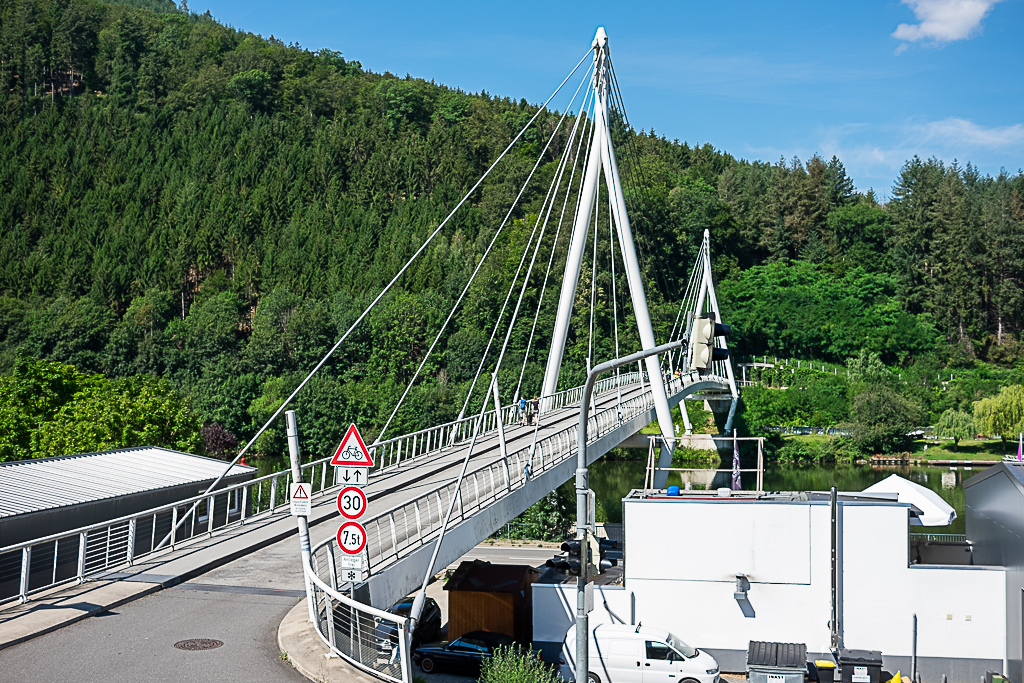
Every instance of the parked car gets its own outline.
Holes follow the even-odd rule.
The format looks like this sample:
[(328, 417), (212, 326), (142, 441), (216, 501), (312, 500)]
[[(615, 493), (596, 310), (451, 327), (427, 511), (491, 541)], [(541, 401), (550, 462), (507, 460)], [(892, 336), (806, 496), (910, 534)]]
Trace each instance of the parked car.
[[(420, 644), (432, 642), (439, 637), (442, 624), (441, 610), (434, 599), (426, 598), (421, 618), (413, 634), (412, 647), (416, 649)], [(382, 620), (377, 623), (375, 631), (377, 647), (379, 651), (389, 653), (398, 645), (398, 631), (396, 623)], [(407, 598), (391, 606), (387, 611), (398, 616), (408, 617), (414, 600)]]
[[(589, 683), (719, 683), (719, 665), (713, 656), (690, 646), (667, 630), (639, 625), (601, 624), (591, 629), (588, 641)], [(567, 632), (559, 662), (561, 676), (568, 681), (575, 680), (576, 631), (574, 626)]]
[(413, 649), (413, 660), (426, 674), (441, 670), (463, 673), (475, 676), (479, 675), (482, 662), (487, 658), (499, 647), (512, 647), (517, 645), (510, 636), (484, 631), (472, 631), (450, 642), (442, 642)]

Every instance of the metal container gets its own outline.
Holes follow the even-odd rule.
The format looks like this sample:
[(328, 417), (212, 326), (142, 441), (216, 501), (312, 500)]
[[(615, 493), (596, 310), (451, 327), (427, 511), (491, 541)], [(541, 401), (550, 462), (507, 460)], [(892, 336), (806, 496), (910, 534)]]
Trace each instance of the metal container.
[(747, 661), (747, 678), (750, 683), (803, 683), (807, 672), (806, 651), (806, 644), (766, 642), (762, 641), (750, 641), (748, 646)]
[(851, 649), (839, 649), (839, 664), (841, 675), (841, 683), (880, 683), (882, 660), (882, 655), (880, 651), (857, 650)]

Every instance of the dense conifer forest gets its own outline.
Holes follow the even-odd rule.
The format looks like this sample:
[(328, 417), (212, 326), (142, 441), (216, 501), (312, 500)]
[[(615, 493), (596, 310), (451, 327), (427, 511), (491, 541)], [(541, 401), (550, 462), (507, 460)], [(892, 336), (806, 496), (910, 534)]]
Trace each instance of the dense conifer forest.
[[(338, 52), (308, 49), (226, 27), (210, 17), (181, 11), (167, 0), (0, 0), (0, 461), (152, 442), (224, 455), (248, 439), (414, 252), (538, 109), (536, 104), (368, 70)], [(766, 354), (838, 363), (882, 364), (917, 422), (930, 422), (947, 409), (964, 410), (1019, 376), (1024, 350), (1024, 174), (984, 176), (967, 162), (908, 159), (886, 202), (856, 191), (839, 158), (747, 162), (707, 145), (694, 146), (631, 128), (618, 117), (615, 131), (656, 331), (665, 339), (705, 228), (710, 229), (715, 270), (735, 355)], [(297, 400), (310, 455), (325, 455), (352, 421), (372, 438), (387, 418), (502, 219), (560, 113), (546, 111), (380, 305)], [(504, 233), (389, 434), (453, 419), (460, 410), (522, 251), (523, 231), (539, 209), (547, 183), (534, 183), (513, 217), (517, 229)], [(570, 387), (585, 375), (590, 308), (582, 299), (574, 318), (561, 382)], [(614, 355), (608, 264), (598, 264), (596, 318), (598, 360)], [(553, 317), (550, 306), (541, 313), (523, 385), (524, 394), (538, 393)], [(857, 404), (848, 382), (807, 410), (839, 423)], [(980, 379), (959, 393), (940, 393), (939, 375), (953, 368)], [(269, 431), (256, 448), (264, 456), (281, 453), (284, 430)], [(640, 346), (626, 302), (622, 349)], [(561, 150), (555, 141), (537, 175), (550, 180)], [(517, 369), (527, 349), (528, 326), (511, 341)], [(499, 375), (505, 402), (511, 400), (517, 372)], [(545, 301), (557, 300), (557, 277), (548, 283)], [(761, 402), (750, 425), (768, 424)], [(527, 305), (537, 305), (540, 280), (530, 288)], [(903, 375), (921, 380), (908, 390)]]

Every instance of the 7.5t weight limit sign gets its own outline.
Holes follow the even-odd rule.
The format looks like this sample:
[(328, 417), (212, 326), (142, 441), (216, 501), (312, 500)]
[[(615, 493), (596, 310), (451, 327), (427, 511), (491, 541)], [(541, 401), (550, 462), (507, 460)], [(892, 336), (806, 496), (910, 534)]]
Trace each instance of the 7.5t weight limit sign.
[(356, 520), (364, 515), (367, 505), (367, 499), (361, 488), (354, 486), (347, 486), (340, 491), (337, 500), (337, 507), (340, 514), (347, 519), (352, 520)]
[(356, 521), (349, 521), (340, 526), (337, 533), (337, 542), (342, 551), (350, 555), (356, 555), (363, 551), (366, 545), (366, 532), (364, 527)]

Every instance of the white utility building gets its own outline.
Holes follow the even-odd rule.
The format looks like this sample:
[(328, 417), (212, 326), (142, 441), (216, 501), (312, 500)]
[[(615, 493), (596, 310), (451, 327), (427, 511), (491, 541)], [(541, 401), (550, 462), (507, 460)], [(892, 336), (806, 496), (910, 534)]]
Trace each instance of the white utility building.
[[(669, 630), (693, 646), (712, 652), (725, 671), (743, 671), (749, 640), (804, 643), (810, 653), (828, 653), (830, 642), (831, 586), (831, 513), (828, 493), (734, 493), (729, 497), (686, 491), (684, 496), (668, 496), (662, 491), (634, 491), (622, 501), (625, 545), (624, 586), (596, 586), (591, 623), (641, 623)], [(907, 525), (920, 522), (923, 510), (912, 503), (913, 492), (841, 493), (838, 498), (839, 626), (842, 647), (883, 652), (884, 669), (909, 675), (914, 647), (914, 620), (916, 614), (918, 670), (925, 681), (975, 682), (988, 671), (1006, 670), (1006, 575), (1002, 566), (974, 566), (968, 543), (954, 555), (956, 564), (913, 564), (911, 558)], [(560, 643), (573, 621), (575, 585), (536, 584), (533, 591), (535, 643)]]

